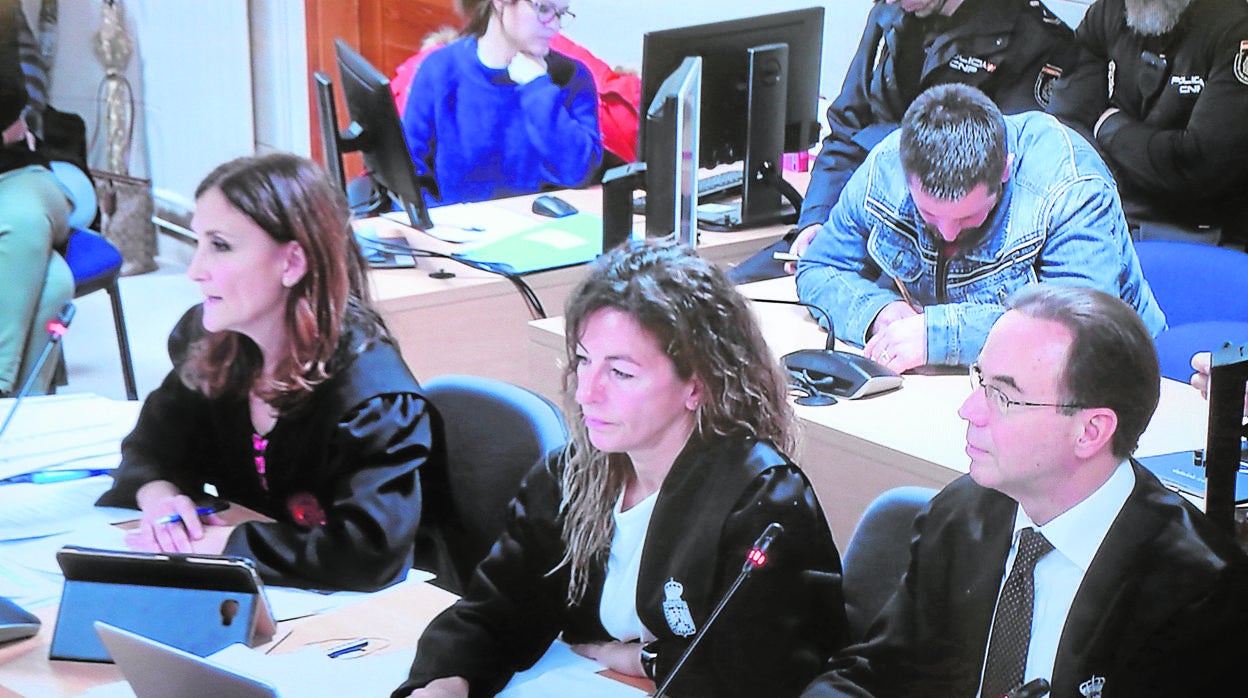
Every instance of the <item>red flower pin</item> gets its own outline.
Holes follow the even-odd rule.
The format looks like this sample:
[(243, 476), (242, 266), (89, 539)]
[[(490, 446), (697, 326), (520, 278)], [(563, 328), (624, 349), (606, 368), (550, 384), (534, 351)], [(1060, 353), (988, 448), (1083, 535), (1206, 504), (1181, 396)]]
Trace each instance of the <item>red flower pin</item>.
[(295, 523), (302, 527), (309, 529), (324, 525), (326, 521), (325, 514), (318, 501), (311, 493), (303, 492), (291, 496), (287, 502), (287, 506)]

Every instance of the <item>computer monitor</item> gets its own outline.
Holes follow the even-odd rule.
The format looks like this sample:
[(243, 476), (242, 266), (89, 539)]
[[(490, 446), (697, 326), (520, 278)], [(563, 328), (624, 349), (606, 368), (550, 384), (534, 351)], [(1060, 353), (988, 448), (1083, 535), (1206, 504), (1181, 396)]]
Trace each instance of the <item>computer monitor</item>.
[(662, 237), (675, 234), (678, 240), (694, 247), (697, 241), (697, 175), (698, 165), (702, 58), (693, 55), (686, 59), (662, 82), (646, 113), (646, 131), (648, 135), (645, 148), (646, 237)]
[(436, 183), (432, 177), (416, 175), (387, 78), (341, 39), (335, 39), (334, 43), (345, 103), (351, 121), (345, 129), (338, 131), (332, 83), (324, 73), (317, 72), (314, 77), (321, 137), (328, 171), (346, 190), (341, 155), (351, 152), (361, 152), (367, 174), (377, 188), (407, 213), (412, 227), (424, 229), (432, 227), (425, 203), (423, 189), (437, 195)]
[[(743, 161), (742, 203), (737, 213), (700, 211), (703, 227), (729, 229), (769, 224), (796, 215), (795, 207), (786, 206), (781, 197), (781, 154), (808, 149), (817, 142), (819, 130), (817, 108), (822, 48), (824, 8), (811, 8), (647, 33), (643, 42), (642, 105), (651, 103), (663, 80), (689, 55), (703, 58), (700, 166), (709, 167)], [(639, 156), (646, 157), (647, 128), (639, 134)]]

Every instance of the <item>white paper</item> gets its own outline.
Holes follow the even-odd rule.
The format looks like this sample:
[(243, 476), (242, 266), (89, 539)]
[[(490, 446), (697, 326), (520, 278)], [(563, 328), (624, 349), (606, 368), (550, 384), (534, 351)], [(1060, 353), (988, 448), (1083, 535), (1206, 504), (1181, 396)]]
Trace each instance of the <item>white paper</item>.
[(233, 644), (206, 658), (210, 661), (237, 672), (258, 678), (275, 687), (280, 696), (386, 696), (407, 678), (413, 653), (401, 651), (365, 655), (352, 658), (330, 659), (321, 647), (310, 647), (294, 653), (267, 655), (240, 644)]
[[(432, 229), (425, 231), (429, 235), (445, 242), (458, 243), (481, 242), (522, 231), (534, 225), (533, 218), (498, 206), (480, 203), (458, 204), (438, 207), (428, 210), (434, 225)], [(388, 212), (382, 216), (406, 225), (408, 221), (406, 212)]]
[(498, 696), (502, 698), (549, 698), (553, 696), (592, 696), (596, 698), (641, 698), (648, 694), (636, 688), (597, 673), (605, 668), (601, 665), (575, 653), (563, 641), (556, 641), (537, 663), (526, 671), (517, 673)]

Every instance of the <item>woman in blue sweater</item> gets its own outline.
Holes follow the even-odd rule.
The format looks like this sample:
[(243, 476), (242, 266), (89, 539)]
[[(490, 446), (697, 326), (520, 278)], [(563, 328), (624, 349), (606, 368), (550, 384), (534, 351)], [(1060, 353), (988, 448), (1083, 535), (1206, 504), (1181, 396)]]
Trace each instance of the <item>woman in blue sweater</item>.
[(602, 161), (602, 143), (597, 118), (597, 96), (591, 74), (581, 63), (548, 49), (558, 29), (573, 17), (565, 0), (463, 0), (463, 12), (470, 18), (462, 38), (427, 56), (414, 78), (403, 118), (406, 141), (418, 174), (433, 173), (441, 192), (441, 201), (429, 200), (430, 205), (477, 201), (537, 192), (545, 186), (572, 187), (586, 183)]

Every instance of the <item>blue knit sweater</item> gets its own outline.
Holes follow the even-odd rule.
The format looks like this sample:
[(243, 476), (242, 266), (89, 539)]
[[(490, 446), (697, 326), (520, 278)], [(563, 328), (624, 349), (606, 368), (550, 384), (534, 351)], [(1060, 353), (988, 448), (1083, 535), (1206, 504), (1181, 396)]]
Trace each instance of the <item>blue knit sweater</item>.
[(469, 36), (458, 40), (430, 54), (420, 66), (412, 84), (403, 119), (405, 138), (418, 174), (433, 172), (441, 193), (440, 202), (427, 197), (430, 206), (490, 199), (538, 192), (544, 185), (571, 187), (583, 185), (599, 165), (603, 153), (597, 117), (597, 95), (591, 74), (581, 63), (553, 51), (547, 55), (548, 73), (520, 86), (509, 78), (507, 70), (485, 67), (477, 57), (477, 38)]

